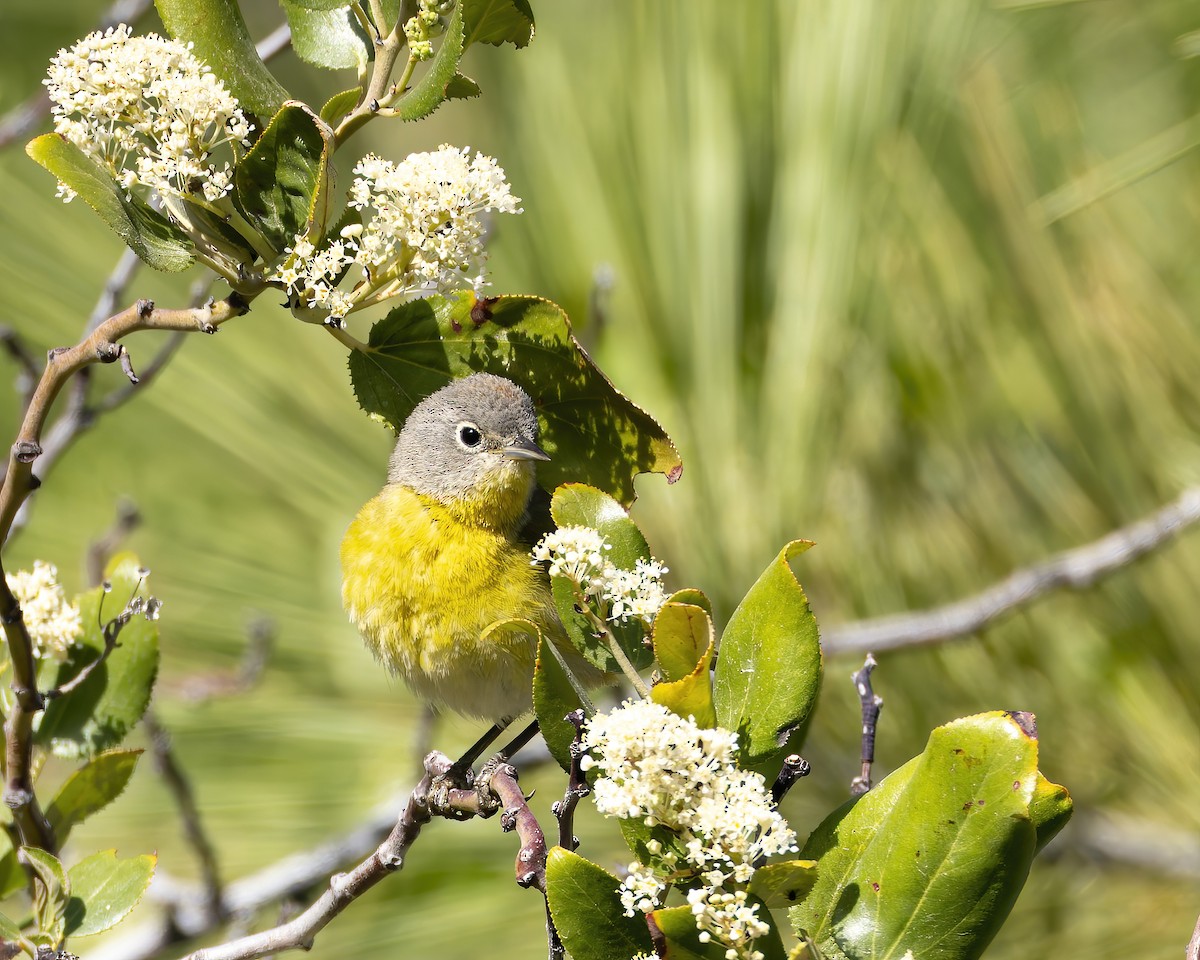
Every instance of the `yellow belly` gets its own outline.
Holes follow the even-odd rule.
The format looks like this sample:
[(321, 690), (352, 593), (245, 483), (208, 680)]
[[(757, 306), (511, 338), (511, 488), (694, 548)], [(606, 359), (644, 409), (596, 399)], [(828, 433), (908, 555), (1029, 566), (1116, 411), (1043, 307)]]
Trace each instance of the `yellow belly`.
[(550, 639), (565, 640), (543, 569), (531, 565), (527, 547), (501, 532), (461, 522), (436, 501), (398, 485), (390, 485), (360, 510), (342, 542), (343, 604), (377, 658), (405, 680), (420, 698), (467, 715), (491, 720), (519, 715), (531, 708), (531, 681), (536, 654), (536, 638), (526, 631), (511, 627), (494, 630), (483, 641), (480, 634), (495, 622), (515, 617), (531, 621)]

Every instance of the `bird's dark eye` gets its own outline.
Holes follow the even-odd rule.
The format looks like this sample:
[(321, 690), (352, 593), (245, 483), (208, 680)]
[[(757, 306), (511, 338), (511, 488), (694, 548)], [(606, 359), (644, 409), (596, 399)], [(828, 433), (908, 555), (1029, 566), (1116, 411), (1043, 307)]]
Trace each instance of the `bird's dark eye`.
[(482, 436), (479, 430), (471, 424), (466, 423), (458, 425), (457, 432), (457, 436), (460, 442), (464, 447), (473, 448), (478, 447), (482, 440)]

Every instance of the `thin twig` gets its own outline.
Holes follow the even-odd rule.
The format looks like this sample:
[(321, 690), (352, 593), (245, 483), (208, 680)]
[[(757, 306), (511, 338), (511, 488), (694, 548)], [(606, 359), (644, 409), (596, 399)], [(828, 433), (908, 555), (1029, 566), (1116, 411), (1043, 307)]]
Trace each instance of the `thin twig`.
[(590, 789), (582, 768), (582, 759), (585, 752), (582, 742), (582, 738), (585, 716), (583, 710), (576, 710), (566, 715), (565, 720), (576, 729), (570, 748), (570, 766), (567, 786), (562, 800), (552, 804), (552, 812), (559, 824), (559, 832), (558, 845), (573, 852), (579, 846), (578, 841), (573, 832), (573, 821), (574, 813), (579, 801), (590, 794)]
[(515, 830), (522, 842), (515, 859), (516, 883), (523, 888), (535, 888), (544, 894), (547, 851), (546, 841), (541, 827), (528, 805), (528, 799), (519, 787), (517, 770), (510, 764), (501, 762), (485, 767), (479, 778), (479, 790), (492, 792), (503, 806), (501, 828), (506, 832)]
[(206, 832), (190, 781), (176, 759), (169, 734), (162, 725), (154, 709), (145, 712), (143, 721), (149, 740), (155, 767), (175, 800), (182, 822), (186, 839), (195, 854), (200, 871), (208, 922), (215, 924), (224, 919), (225, 911), (216, 851)]
[(811, 771), (811, 765), (800, 754), (789, 754), (784, 760), (781, 769), (772, 786), (772, 801), (777, 805), (781, 802), (794, 784), (800, 779), (809, 775)]
[(1193, 933), (1186, 948), (1185, 955), (1185, 960), (1200, 960), (1200, 917), (1198, 917)]
[(190, 704), (199, 704), (216, 698), (240, 695), (254, 688), (260, 681), (277, 638), (277, 624), (268, 616), (257, 616), (251, 620), (247, 627), (247, 644), (240, 663), (236, 670), (188, 677), (180, 683), (178, 689), (171, 691), (172, 696)]
[(22, 398), (22, 408), (27, 406), (32, 396), (32, 392), (37, 381), (39, 373), (38, 365), (33, 355), (18, 334), (8, 326), (0, 326), (0, 343), (19, 367), (15, 388)]
[(871, 675), (877, 664), (872, 654), (867, 653), (863, 666), (851, 675), (860, 701), (862, 725), (861, 730), (861, 765), (860, 774), (852, 780), (850, 791), (852, 796), (861, 796), (872, 788), (871, 770), (874, 759), (875, 744), (878, 721), (884, 700), (873, 692), (871, 681)]
[(104, 569), (109, 559), (117, 549), (141, 523), (142, 518), (135, 504), (127, 498), (120, 498), (117, 503), (115, 520), (109, 529), (88, 546), (86, 563), (88, 582), (94, 585), (100, 584), (104, 577)]
[(1058, 554), (1019, 571), (974, 596), (932, 610), (882, 617), (824, 629), (822, 644), (828, 654), (877, 652), (934, 644), (975, 634), (1002, 616), (1027, 605), (1056, 589), (1085, 589), (1157, 549), (1200, 520), (1200, 486), (1187, 488), (1180, 496), (1147, 517), (1116, 530), (1088, 544)]

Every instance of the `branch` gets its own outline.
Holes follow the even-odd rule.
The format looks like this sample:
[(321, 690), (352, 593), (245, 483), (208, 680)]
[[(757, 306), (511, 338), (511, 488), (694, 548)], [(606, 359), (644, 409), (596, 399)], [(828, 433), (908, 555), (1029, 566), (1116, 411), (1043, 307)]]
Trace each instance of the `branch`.
[(19, 370), (15, 385), (23, 400), (23, 405), (27, 406), (38, 378), (38, 368), (35, 359), (19, 336), (9, 326), (0, 326), (0, 343), (18, 366)]
[(876, 733), (878, 721), (883, 704), (883, 699), (874, 693), (871, 682), (871, 675), (877, 664), (872, 653), (867, 653), (863, 666), (851, 675), (860, 701), (862, 723), (861, 734), (861, 765), (860, 774), (852, 780), (850, 791), (852, 796), (860, 796), (872, 789), (871, 770), (874, 759)]
[(591, 793), (583, 772), (581, 763), (585, 750), (582, 743), (583, 728), (585, 719), (584, 710), (574, 710), (563, 718), (576, 729), (570, 748), (570, 766), (568, 782), (563, 799), (552, 805), (552, 812), (559, 824), (559, 832), (558, 845), (569, 851), (574, 851), (580, 845), (573, 832), (573, 819), (575, 810), (580, 800)]
[(877, 652), (933, 644), (974, 634), (1005, 614), (1028, 605), (1055, 589), (1084, 589), (1164, 545), (1181, 532), (1200, 521), (1200, 486), (1187, 488), (1179, 497), (1145, 518), (1118, 529), (1086, 545), (1051, 556), (1041, 562), (1015, 572), (998, 583), (972, 597), (927, 611), (882, 617), (829, 628), (823, 632), (823, 646), (828, 654)]

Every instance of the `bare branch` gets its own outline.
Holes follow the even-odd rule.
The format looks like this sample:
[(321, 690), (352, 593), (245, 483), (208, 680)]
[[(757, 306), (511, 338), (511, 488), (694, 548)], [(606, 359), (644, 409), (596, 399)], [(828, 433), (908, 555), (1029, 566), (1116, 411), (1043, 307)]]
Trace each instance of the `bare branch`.
[(517, 770), (509, 764), (501, 762), (480, 774), (480, 790), (489, 790), (497, 796), (504, 807), (501, 822), (502, 829), (507, 832), (515, 829), (522, 842), (516, 858), (516, 883), (523, 888), (533, 887), (544, 894), (547, 848), (543, 830), (528, 805), (528, 799), (519, 788)]
[(215, 925), (225, 918), (225, 912), (216, 852), (205, 830), (190, 782), (176, 759), (169, 734), (161, 724), (156, 711), (148, 710), (144, 716), (143, 723), (149, 738), (155, 767), (170, 791), (180, 812), (186, 839), (197, 859), (202, 880), (207, 920)]
[(141, 516), (135, 504), (126, 498), (120, 498), (117, 503), (116, 517), (112, 526), (89, 546), (86, 562), (88, 581), (97, 586), (103, 580), (105, 565), (115, 551), (141, 523)]
[(867, 653), (863, 666), (851, 675), (860, 701), (862, 722), (861, 733), (861, 773), (851, 781), (851, 796), (859, 796), (869, 791), (872, 787), (871, 770), (874, 758), (877, 725), (883, 702), (882, 698), (874, 693), (871, 682), (871, 675), (877, 664), (872, 653)]
[(580, 800), (590, 794), (590, 788), (587, 783), (582, 767), (582, 760), (585, 750), (582, 743), (582, 737), (585, 718), (583, 710), (574, 710), (564, 718), (568, 722), (576, 729), (570, 748), (570, 766), (568, 782), (563, 799), (552, 805), (552, 812), (559, 824), (559, 832), (558, 845), (573, 852), (578, 846), (578, 841), (573, 832), (573, 819), (575, 810)]
[(39, 374), (38, 365), (33, 355), (15, 331), (7, 326), (0, 326), (0, 342), (13, 360), (17, 363), (19, 370), (15, 386), (23, 401), (23, 407), (28, 405)]
[(823, 631), (823, 646), (828, 653), (860, 653), (929, 645), (977, 633), (1003, 615), (1028, 605), (1057, 588), (1084, 589), (1157, 549), (1200, 520), (1200, 487), (1190, 487), (1174, 500), (1152, 514), (1081, 547), (1056, 554), (1043, 561), (1016, 572), (975, 596), (927, 611), (902, 614), (831, 627)]
[(781, 769), (772, 786), (772, 800), (777, 805), (781, 802), (793, 785), (800, 779), (809, 775), (811, 771), (811, 766), (800, 754), (791, 754), (784, 758)]

